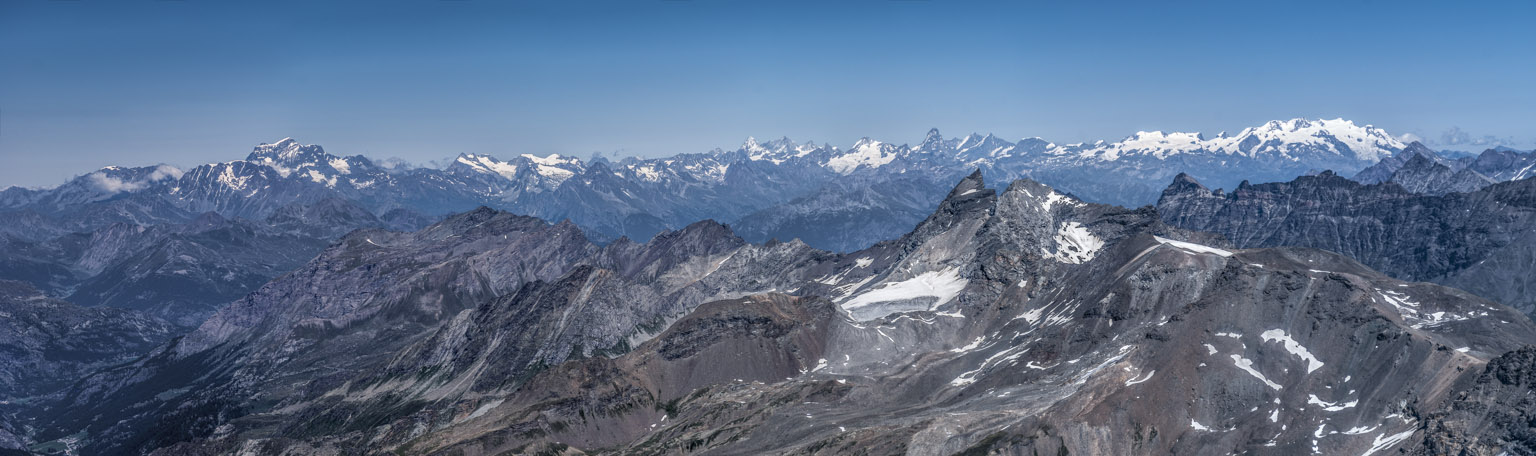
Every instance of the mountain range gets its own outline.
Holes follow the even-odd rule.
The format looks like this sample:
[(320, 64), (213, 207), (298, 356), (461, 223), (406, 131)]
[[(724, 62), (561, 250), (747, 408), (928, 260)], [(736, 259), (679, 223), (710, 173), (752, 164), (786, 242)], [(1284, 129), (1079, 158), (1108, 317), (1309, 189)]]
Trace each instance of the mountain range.
[(0, 354), (0, 454), (486, 454), (867, 453), (982, 454), (1295, 453), (1536, 454), (1528, 407), (1536, 381), (1536, 282), (1536, 153), (1499, 148), (1475, 156), (1446, 154), (1349, 121), (1293, 119), (1220, 135), (1142, 132), (1118, 142), (1059, 145), (1034, 137), (1012, 143), (986, 134), (947, 139), (934, 129), (916, 147), (863, 139), (849, 147), (749, 139), (739, 149), (650, 159), (462, 155), (436, 169), (332, 155), (290, 139), (257, 146), (245, 159), (191, 167), (106, 167), (50, 189), (0, 190)]
[[(814, 247), (835, 251), (857, 250), (903, 234), (933, 210), (950, 183), (977, 168), (995, 180), (1033, 177), (1091, 201), (1132, 205), (1152, 203), (1151, 195), (1179, 168), (1220, 182), (1294, 175), (1316, 168), (1363, 169), (1380, 157), (1379, 168), (1409, 150), (1381, 130), (1351, 122), (1292, 119), (1207, 139), (1197, 134), (1142, 132), (1119, 142), (1059, 145), (1035, 138), (1011, 142), (986, 134), (947, 139), (933, 129), (917, 147), (862, 139), (846, 150), (824, 144), (747, 140), (739, 149), (652, 159), (594, 160), (523, 154), (504, 161), (491, 156), (464, 154), (440, 169), (377, 163), (363, 156), (337, 156), (290, 139), (257, 146), (243, 159), (183, 169), (167, 165), (132, 168), (108, 166), (50, 189), (8, 188), (0, 192), (0, 215), (13, 222), (0, 227), (0, 279), (26, 281), (48, 295), (86, 306), (103, 305), (143, 310), (180, 326), (194, 326), (216, 309), (304, 262), (351, 229), (377, 226), (411, 231), (449, 214), (485, 205), (550, 221), (572, 220), (593, 241), (606, 244), (626, 237), (641, 241), (705, 218), (724, 221), (748, 242), (799, 239)], [(1530, 157), (1510, 152), (1507, 167), (1520, 165)]]
[[(1139, 132), (1117, 142), (1058, 144), (1034, 137), (1013, 142), (980, 133), (949, 139), (932, 130), (916, 147), (863, 138), (847, 149), (809, 142), (748, 140), (738, 148), (659, 158), (585, 161), (568, 156), (522, 154), (508, 160), (464, 153), (441, 169), (380, 164), (361, 156), (336, 156), (290, 139), (258, 146), (245, 159), (181, 169), (166, 165), (136, 168), (107, 167), (52, 189), (9, 188), (0, 193), (0, 212), (28, 211), (28, 217), (54, 217), (65, 231), (87, 231), (100, 225), (74, 213), (81, 204), (133, 200), (136, 212), (113, 217), (144, 222), (181, 221), (209, 210), (228, 217), (261, 219), (284, 207), (334, 198), (347, 200), (385, 219), (393, 210), (435, 217), (484, 205), (554, 221), (570, 219), (601, 243), (624, 237), (639, 240), (707, 218), (728, 222), (751, 242), (800, 237), (814, 246), (837, 251), (853, 251), (906, 231), (932, 209), (948, 183), (976, 169), (995, 180), (1032, 178), (1089, 201), (1132, 207), (1154, 203), (1161, 188), (1181, 171), (1216, 187), (1231, 188), (1243, 181), (1278, 181), (1320, 170), (1359, 176), (1366, 184), (1384, 180), (1414, 156), (1425, 155), (1461, 174), (1459, 188), (1522, 178), (1536, 171), (1536, 154), (1503, 149), (1490, 150), (1477, 158), (1443, 159), (1421, 146), (1411, 148), (1380, 129), (1343, 120), (1291, 119), (1207, 138), (1197, 133)], [(846, 229), (839, 233), (820, 230), (830, 225)]]
[(1357, 173), (1352, 179), (1365, 184), (1392, 182), (1413, 193), (1440, 195), (1455, 192), (1471, 192), (1499, 182), (1518, 180), (1536, 176), (1536, 151), (1524, 152), (1506, 148), (1489, 149), (1476, 156), (1460, 156), (1452, 158), (1431, 150), (1419, 143), (1412, 143), (1401, 151)]
[[(331, 198), (346, 199), (380, 216), (399, 209), (436, 217), (484, 205), (554, 221), (570, 219), (596, 240), (607, 242), (623, 237), (639, 240), (707, 218), (729, 222), (754, 242), (806, 234), (822, 224), (847, 219), (874, 219), (894, 227), (872, 235), (807, 236), (814, 246), (839, 251), (857, 250), (912, 227), (939, 202), (935, 197), (954, 180), (977, 168), (996, 181), (1030, 177), (1091, 201), (1132, 207), (1155, 202), (1157, 193), (1179, 170), (1219, 186), (1234, 186), (1242, 180), (1274, 181), (1325, 168), (1350, 175), (1401, 152), (1407, 146), (1378, 128), (1341, 120), (1281, 120), (1210, 138), (1194, 133), (1139, 132), (1117, 142), (1058, 144), (1034, 137), (1011, 142), (988, 134), (946, 138), (933, 129), (916, 147), (863, 138), (847, 149), (808, 142), (747, 140), (740, 148), (649, 159), (627, 158), (619, 161), (525, 154), (507, 160), (463, 153), (443, 169), (384, 166), (362, 156), (337, 156), (290, 139), (258, 146), (245, 159), (197, 166), (186, 170), (165, 165), (137, 168), (108, 167), (79, 177), (54, 189), (9, 188), (0, 193), (0, 210), (25, 210), (56, 218), (74, 232), (100, 225), (72, 219), (69, 213), (80, 204), (132, 199), (146, 206), (133, 216), (144, 221), (189, 219), (187, 215), (213, 211), (228, 217), (263, 219), (279, 208)], [(868, 193), (861, 204), (827, 204), (825, 195), (851, 196), (895, 179), (916, 191)]]
[(411, 233), (366, 228), (350, 233), (308, 263), (224, 308), (194, 331), (134, 361), (87, 375), (52, 402), (16, 412), (42, 444), (69, 444), (91, 454), (258, 454), (745, 453), (1098, 454), (1165, 453), (1219, 454), (1531, 452), (1519, 402), (1535, 389), (1536, 358), (1519, 347), (1536, 343), (1536, 325), (1513, 309), (1453, 288), (1394, 280), (1340, 254), (1304, 248), (1233, 249), (1222, 237), (1165, 225), (1157, 211), (1088, 203), (1031, 180), (1019, 180), (998, 193), (977, 173), (964, 177), (909, 234), (843, 255), (794, 241), (751, 244), (717, 222), (698, 222), (641, 243), (625, 240), (598, 246), (576, 226), (480, 208)]

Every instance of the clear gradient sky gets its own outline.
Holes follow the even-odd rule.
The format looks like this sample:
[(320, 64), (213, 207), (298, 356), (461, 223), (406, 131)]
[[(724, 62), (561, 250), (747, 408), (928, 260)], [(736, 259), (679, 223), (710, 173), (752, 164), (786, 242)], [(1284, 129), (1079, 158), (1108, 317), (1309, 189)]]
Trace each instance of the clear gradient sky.
[(291, 136), (338, 154), (430, 161), (470, 151), (508, 157), (520, 153), (663, 155), (738, 146), (745, 137), (791, 137), (846, 146), (862, 136), (915, 144), (930, 126), (952, 135), (987, 131), (1012, 139), (1037, 135), (1060, 143), (1119, 138), (1138, 130), (1222, 131), (1293, 117), (1342, 117), (1443, 143), (1441, 148), (1482, 149), (1455, 140), (1536, 143), (1536, 2), (1079, 2), (1027, 5), (1022, 2), (936, 1), (739, 2), (735, 1), (517, 2), (499, 1), (297, 2), (0, 0), (0, 185), (50, 186), (105, 165), (194, 164), (242, 158), (255, 144)]

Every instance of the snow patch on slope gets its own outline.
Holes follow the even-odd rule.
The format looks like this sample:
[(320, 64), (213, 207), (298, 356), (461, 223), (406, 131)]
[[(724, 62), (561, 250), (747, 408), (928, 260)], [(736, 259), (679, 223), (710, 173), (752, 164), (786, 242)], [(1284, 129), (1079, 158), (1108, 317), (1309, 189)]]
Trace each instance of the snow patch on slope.
[(1081, 264), (1093, 259), (1098, 251), (1104, 246), (1104, 242), (1095, 236), (1078, 222), (1067, 222), (1060, 226), (1054, 238), (1056, 242), (1056, 252), (1044, 252), (1045, 257), (1065, 263)]
[[(958, 268), (942, 271), (931, 271), (903, 281), (881, 284), (878, 288), (853, 296), (842, 303), (840, 307), (864, 320), (873, 319), (895, 313), (916, 310), (928, 310), (935, 309), (953, 300), (968, 283), (968, 279), (960, 278)], [(931, 298), (931, 304), (911, 303), (926, 298)]]
[(896, 158), (896, 153), (886, 150), (890, 147), (878, 141), (863, 138), (848, 153), (829, 159), (826, 167), (839, 174), (848, 175), (861, 166), (876, 168), (889, 163)]
[(1165, 245), (1169, 245), (1193, 253), (1207, 253), (1214, 254), (1225, 257), (1233, 256), (1232, 252), (1225, 250), (1198, 244), (1167, 239), (1162, 237), (1154, 236), (1157, 242)]
[(1307, 363), (1307, 372), (1311, 373), (1325, 365), (1314, 356), (1303, 346), (1288, 335), (1285, 331), (1278, 329), (1273, 329), (1264, 332), (1260, 335), (1263, 341), (1267, 342), (1276, 341), (1281, 342), (1285, 349), (1292, 354), (1297, 356)]
[(1254, 369), (1252, 361), (1239, 355), (1234, 354), (1230, 356), (1233, 359), (1235, 366), (1261, 381), (1268, 386), (1277, 391), (1281, 389), (1281, 385), (1271, 381), (1261, 373)]

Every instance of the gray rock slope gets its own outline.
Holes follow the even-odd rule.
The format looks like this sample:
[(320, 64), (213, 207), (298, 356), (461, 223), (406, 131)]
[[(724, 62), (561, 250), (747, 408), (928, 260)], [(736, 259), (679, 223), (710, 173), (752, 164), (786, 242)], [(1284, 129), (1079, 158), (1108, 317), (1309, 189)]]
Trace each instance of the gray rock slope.
[(88, 308), (49, 298), (25, 282), (0, 280), (0, 451), (27, 449), (25, 434), (28, 422), (17, 415), (33, 407), (58, 400), (60, 393), (81, 377), (97, 370), (132, 361), (176, 336), (175, 326), (146, 314), (129, 310), (106, 308)]
[(141, 310), (191, 329), (219, 307), (248, 293), (274, 278), (305, 263), (346, 232), (359, 228), (415, 229), (428, 223), (407, 213), (395, 213), (385, 220), (346, 200), (331, 198), (308, 204), (285, 205), (260, 221), (220, 215), (217, 211), (194, 214), (172, 210), (134, 212), (125, 217), (123, 207), (138, 207), (118, 200), (80, 204), (53, 216), (27, 212), (34, 215), (0, 230), (0, 279), (26, 281), (48, 294), (83, 306), (102, 306)]
[(1536, 175), (1536, 151), (1523, 152), (1505, 148), (1489, 149), (1476, 156), (1466, 156), (1452, 159), (1431, 150), (1415, 141), (1409, 144), (1400, 151), (1355, 174), (1351, 179), (1366, 184), (1393, 182), (1414, 193), (1437, 195), (1455, 192), (1471, 192), (1499, 182), (1524, 179)]
[(355, 231), (305, 266), (220, 311), (196, 331), (128, 365), (102, 371), (78, 382), (65, 399), (34, 414), (37, 442), (77, 435), (92, 454), (325, 454), (680, 453), (913, 454), (1358, 453), (1426, 450), (1430, 441), (1517, 441), (1519, 429), (1458, 426), (1457, 401), (1487, 385), (1481, 374), (1502, 364), (1488, 361), (1536, 340), (1536, 326), (1512, 309), (1439, 284), (1399, 282), (1338, 254), (1299, 248), (1236, 250), (1216, 236), (1170, 227), (1150, 208), (1131, 210), (1083, 202), (1026, 179), (997, 194), (976, 173), (962, 180), (924, 221), (902, 237), (850, 254), (830, 254), (793, 241), (749, 245), (718, 223), (700, 222), (641, 243), (591, 244), (576, 227), (481, 208), (414, 233)]
[(1378, 270), (1403, 280), (1430, 281), (1457, 287), (1535, 315), (1536, 308), (1536, 223), (1536, 180), (1526, 179), (1496, 184), (1474, 192), (1431, 196), (1412, 193), (1393, 183), (1362, 185), (1328, 173), (1317, 176), (1300, 177), (1291, 182), (1241, 186), (1231, 192), (1211, 191), (1187, 176), (1181, 176), (1164, 191), (1157, 208), (1165, 222), (1185, 228), (1219, 233), (1242, 247), (1303, 246), (1340, 252)]

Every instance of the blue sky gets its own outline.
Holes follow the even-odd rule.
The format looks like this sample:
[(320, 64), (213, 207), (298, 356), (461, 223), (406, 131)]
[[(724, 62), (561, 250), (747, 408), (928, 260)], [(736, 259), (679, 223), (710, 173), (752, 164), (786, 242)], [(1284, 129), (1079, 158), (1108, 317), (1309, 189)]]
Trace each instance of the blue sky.
[(930, 126), (952, 135), (988, 131), (1010, 139), (1037, 135), (1058, 142), (1117, 139), (1140, 129), (1220, 132), (1291, 117), (1341, 117), (1427, 138), (1536, 143), (1536, 2), (1083, 2), (1040, 4), (958, 1), (734, 2), (711, 1), (541, 2), (440, 1), (363, 2), (65, 1), (0, 0), (0, 180), (0, 185), (48, 186), (104, 165), (192, 164), (241, 158), (257, 143), (290, 136), (337, 153), (427, 161), (468, 152), (507, 156), (523, 153), (662, 155), (738, 146), (746, 136), (810, 139), (845, 146), (863, 136), (915, 144)]

